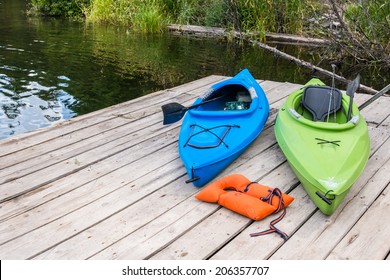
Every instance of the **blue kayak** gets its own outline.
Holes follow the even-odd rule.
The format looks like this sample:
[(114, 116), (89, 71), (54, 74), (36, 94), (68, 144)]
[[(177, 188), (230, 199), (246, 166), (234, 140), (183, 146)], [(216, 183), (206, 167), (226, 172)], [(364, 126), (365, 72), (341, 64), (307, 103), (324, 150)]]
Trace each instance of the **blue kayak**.
[(192, 183), (199, 188), (211, 180), (241, 154), (260, 133), (263, 129), (269, 114), (269, 104), (264, 92), (248, 70), (244, 69), (234, 77), (215, 84), (210, 89), (194, 102), (194, 105), (210, 100), (212, 101), (192, 109), (187, 112), (183, 120), (179, 137), (179, 154), (185, 166), (189, 179), (185, 182)]

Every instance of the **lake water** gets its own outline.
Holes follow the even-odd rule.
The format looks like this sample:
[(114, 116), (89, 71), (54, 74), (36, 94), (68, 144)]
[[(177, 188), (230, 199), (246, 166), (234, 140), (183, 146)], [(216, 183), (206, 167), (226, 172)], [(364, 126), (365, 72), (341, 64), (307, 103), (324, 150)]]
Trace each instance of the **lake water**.
[[(0, 139), (51, 125), (57, 122), (123, 102), (159, 90), (168, 88), (214, 74), (232, 76), (243, 68), (248, 68), (257, 79), (303, 83), (311, 76), (309, 71), (260, 49), (216, 39), (200, 39), (163, 34), (149, 35), (135, 34), (124, 28), (101, 25), (94, 25), (62, 19), (45, 19), (29, 18), (25, 16), (25, 0), (1, 0), (0, 5)], [(310, 51), (290, 46), (283, 46), (282, 50), (310, 60)]]

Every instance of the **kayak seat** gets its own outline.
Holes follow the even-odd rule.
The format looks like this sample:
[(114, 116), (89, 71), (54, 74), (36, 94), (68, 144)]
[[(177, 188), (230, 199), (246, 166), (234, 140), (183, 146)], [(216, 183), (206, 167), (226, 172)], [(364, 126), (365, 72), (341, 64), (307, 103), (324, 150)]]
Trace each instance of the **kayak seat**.
[(302, 98), (301, 105), (311, 113), (313, 121), (324, 121), (327, 116), (331, 114), (340, 110), (341, 106), (342, 94), (340, 90), (334, 88), (322, 86), (309, 86), (304, 89)]

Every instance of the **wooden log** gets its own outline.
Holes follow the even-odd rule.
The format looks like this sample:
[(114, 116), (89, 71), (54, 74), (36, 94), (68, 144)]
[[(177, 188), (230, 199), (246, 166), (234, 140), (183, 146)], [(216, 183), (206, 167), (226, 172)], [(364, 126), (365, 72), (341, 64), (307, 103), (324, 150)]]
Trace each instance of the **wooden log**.
[[(211, 37), (222, 37), (229, 36), (232, 34), (236, 35), (234, 31), (233, 32), (224, 28), (199, 26), (195, 25), (189, 25), (171, 24), (167, 26), (168, 31), (178, 34), (184, 34), (196, 36)], [(330, 44), (330, 41), (324, 39), (304, 37), (302, 36), (290, 34), (286, 34), (267, 32), (265, 36), (266, 36), (266, 40), (283, 44), (296, 44), (310, 46), (319, 46), (326, 45)], [(256, 36), (256, 32), (249, 32), (245, 34), (252, 37)]]
[[(269, 46), (266, 44), (250, 38), (244, 38), (244, 39), (252, 44), (256, 45), (275, 54), (276, 55), (282, 57), (291, 61), (299, 65), (303, 66), (327, 76), (332, 77), (334, 76), (335, 79), (344, 83), (348, 83), (351, 81), (339, 75), (333, 73), (320, 67), (314, 65), (310, 63), (283, 52), (274, 47)], [(376, 90), (364, 85), (360, 84), (359, 89), (361, 90), (360, 91), (372, 94), (376, 94), (377, 92)]]
[[(168, 26), (168, 30), (175, 31), (191, 35), (202, 34), (206, 36), (217, 36), (234, 37), (238, 39), (246, 41), (261, 48), (271, 52), (278, 56), (289, 60), (301, 66), (303, 66), (327, 76), (332, 77), (334, 76), (335, 79), (344, 83), (348, 83), (351, 82), (347, 79), (322, 68), (288, 54), (257, 40), (253, 39), (254, 35), (253, 33), (243, 33), (235, 31), (228, 31), (222, 28), (197, 26), (191, 25), (178, 25), (172, 24)], [(307, 43), (312, 42), (313, 44), (320, 45), (328, 44), (328, 41), (314, 38), (308, 38), (286, 34), (267, 33), (267, 39), (274, 39), (280, 41), (286, 40), (290, 43), (294, 42), (297, 44)], [(370, 87), (361, 84), (359, 88), (360, 91), (371, 94), (376, 94), (378, 91)]]

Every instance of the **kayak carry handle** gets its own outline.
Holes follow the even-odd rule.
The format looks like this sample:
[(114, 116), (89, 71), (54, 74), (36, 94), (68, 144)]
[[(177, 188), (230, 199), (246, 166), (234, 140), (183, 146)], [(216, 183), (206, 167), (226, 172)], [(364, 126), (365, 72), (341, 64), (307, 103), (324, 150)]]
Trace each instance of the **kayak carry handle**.
[(328, 198), (318, 191), (315, 193), (325, 202), (329, 205), (333, 204), (331, 203), (333, 202), (328, 199)]
[(200, 179), (200, 178), (198, 175), (197, 177), (186, 180), (185, 183), (191, 183), (196, 181)]

